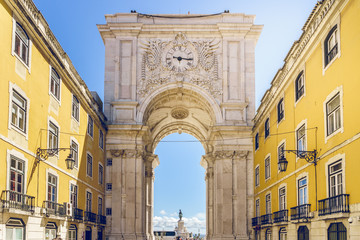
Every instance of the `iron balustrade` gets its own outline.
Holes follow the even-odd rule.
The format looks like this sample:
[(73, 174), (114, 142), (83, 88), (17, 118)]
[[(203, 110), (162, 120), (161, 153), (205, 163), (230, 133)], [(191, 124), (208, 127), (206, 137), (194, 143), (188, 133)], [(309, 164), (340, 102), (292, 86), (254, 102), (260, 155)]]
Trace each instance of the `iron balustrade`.
[(287, 209), (285, 210), (281, 210), (273, 213), (273, 222), (276, 223), (283, 222), (287, 222), (288, 220), (288, 211)]
[(83, 221), (83, 210), (78, 208), (73, 208), (73, 219), (76, 220)]
[(34, 212), (35, 208), (34, 204), (35, 200), (35, 197), (27, 195), (13, 191), (9, 190), (3, 190), (1, 195), (1, 199), (3, 206), (4, 209), (12, 209), (10, 208), (20, 209), (26, 211)]
[(302, 205), (301, 205), (291, 208), (291, 220), (305, 219), (309, 218), (310, 208), (311, 208), (311, 204), (304, 204)]
[(260, 217), (255, 217), (253, 218), (252, 219), (252, 225), (253, 227), (259, 225), (260, 225)]
[(55, 202), (49, 201), (44, 201), (43, 203), (43, 207), (46, 211), (46, 214), (49, 215), (53, 215), (62, 216), (60, 217), (66, 216), (66, 208), (64, 204), (60, 204)]
[(102, 225), (106, 225), (106, 216), (101, 215), (97, 215), (97, 223)]
[(96, 214), (88, 211), (85, 211), (84, 214), (84, 221), (89, 222), (96, 223)]
[(339, 195), (321, 200), (319, 200), (319, 216), (332, 214), (335, 213), (348, 213), (349, 211), (349, 194), (341, 194)]
[(270, 224), (272, 223), (272, 214), (265, 214), (267, 215), (262, 215), (261, 218), (261, 225)]

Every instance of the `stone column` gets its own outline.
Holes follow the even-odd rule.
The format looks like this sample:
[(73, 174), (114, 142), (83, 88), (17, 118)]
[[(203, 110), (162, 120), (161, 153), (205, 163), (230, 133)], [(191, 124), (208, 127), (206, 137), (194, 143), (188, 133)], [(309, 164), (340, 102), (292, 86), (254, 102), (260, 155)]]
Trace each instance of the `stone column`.
[(145, 211), (146, 227), (145, 231), (147, 240), (151, 240), (154, 239), (153, 229), (154, 201), (154, 190), (153, 192), (154, 186), (154, 170), (159, 164), (158, 156), (154, 154), (148, 153), (144, 156), (145, 168)]
[(212, 239), (213, 235), (214, 223), (214, 159), (212, 155), (213, 154), (207, 154), (202, 157), (201, 164), (206, 170), (205, 180), (206, 182), (206, 239)]

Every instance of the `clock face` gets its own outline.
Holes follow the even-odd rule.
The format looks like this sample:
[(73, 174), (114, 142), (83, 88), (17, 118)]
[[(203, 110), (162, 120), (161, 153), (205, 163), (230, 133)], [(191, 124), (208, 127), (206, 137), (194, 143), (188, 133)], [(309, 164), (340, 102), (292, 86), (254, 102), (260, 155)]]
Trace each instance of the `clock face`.
[(191, 68), (194, 66), (194, 55), (191, 50), (185, 47), (181, 46), (178, 46), (171, 48), (166, 54), (165, 58), (166, 66), (170, 69), (174, 71), (181, 72)]

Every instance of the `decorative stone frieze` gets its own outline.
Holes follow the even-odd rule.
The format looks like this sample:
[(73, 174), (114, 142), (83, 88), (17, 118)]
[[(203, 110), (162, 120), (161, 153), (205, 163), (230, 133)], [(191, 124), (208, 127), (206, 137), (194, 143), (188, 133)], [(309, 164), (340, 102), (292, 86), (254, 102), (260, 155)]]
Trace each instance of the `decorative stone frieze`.
[(121, 149), (123, 150), (115, 149), (111, 149), (110, 152), (113, 157), (131, 158), (139, 158), (143, 156), (143, 155), (142, 151), (131, 149)]
[(221, 151), (216, 151), (214, 154), (214, 156), (216, 160), (227, 159), (239, 159), (246, 158), (249, 153), (249, 151), (243, 151), (237, 150), (233, 151), (229, 150), (225, 150)]

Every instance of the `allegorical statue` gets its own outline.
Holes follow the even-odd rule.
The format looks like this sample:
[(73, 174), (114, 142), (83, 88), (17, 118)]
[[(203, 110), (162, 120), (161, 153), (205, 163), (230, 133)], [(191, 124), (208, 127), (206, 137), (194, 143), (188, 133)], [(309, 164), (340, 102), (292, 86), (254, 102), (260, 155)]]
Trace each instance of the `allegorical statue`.
[(181, 209), (179, 211), (179, 219), (182, 220), (183, 215)]

